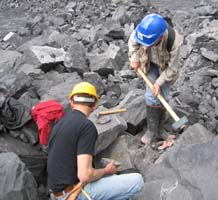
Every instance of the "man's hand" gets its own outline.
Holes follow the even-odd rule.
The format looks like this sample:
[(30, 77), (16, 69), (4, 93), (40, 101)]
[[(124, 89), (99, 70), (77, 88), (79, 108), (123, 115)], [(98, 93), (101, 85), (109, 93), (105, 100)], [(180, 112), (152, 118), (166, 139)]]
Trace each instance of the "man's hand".
[(80, 182), (84, 184), (100, 179), (102, 177), (107, 174), (115, 174), (117, 171), (117, 169), (115, 165), (115, 161), (113, 160), (109, 163), (107, 164), (105, 168), (96, 169), (92, 167), (93, 160), (93, 156), (88, 154), (81, 154), (77, 156), (77, 160), (78, 170), (77, 175), (79, 179)]
[(130, 66), (136, 71), (138, 70), (138, 67), (139, 69), (141, 65), (140, 62), (130, 62)]
[(110, 163), (109, 162), (105, 168), (106, 173), (109, 174), (115, 174), (117, 171), (117, 169), (115, 165), (115, 161), (113, 159)]
[(160, 90), (160, 86), (156, 83), (152, 86), (154, 87), (151, 89), (154, 96), (157, 96), (159, 94)]

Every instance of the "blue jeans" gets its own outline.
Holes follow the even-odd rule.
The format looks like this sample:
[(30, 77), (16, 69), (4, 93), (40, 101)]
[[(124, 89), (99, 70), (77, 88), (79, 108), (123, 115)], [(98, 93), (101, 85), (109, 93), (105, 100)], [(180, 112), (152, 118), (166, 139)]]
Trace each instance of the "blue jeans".
[[(158, 98), (153, 95), (151, 90), (149, 86), (146, 84), (145, 100), (147, 105), (152, 106), (157, 106), (161, 105), (161, 103)], [(160, 75), (159, 71), (159, 67), (151, 64), (150, 70), (149, 71), (147, 75), (147, 76), (152, 83), (154, 83)], [(166, 101), (168, 101), (169, 89), (169, 83), (165, 82), (161, 87), (160, 89), (160, 93)]]
[[(88, 184), (84, 187), (84, 190), (88, 193), (92, 200), (127, 200), (132, 196), (136, 194), (142, 190), (144, 186), (144, 182), (142, 177), (140, 174), (136, 173), (128, 173), (130, 174), (115, 175), (104, 177), (94, 182), (92, 182)], [(87, 199), (82, 192), (81, 192), (77, 198), (77, 200), (87, 200)], [(62, 198), (57, 198), (55, 199), (62, 200), (66, 200), (69, 194), (65, 194)]]

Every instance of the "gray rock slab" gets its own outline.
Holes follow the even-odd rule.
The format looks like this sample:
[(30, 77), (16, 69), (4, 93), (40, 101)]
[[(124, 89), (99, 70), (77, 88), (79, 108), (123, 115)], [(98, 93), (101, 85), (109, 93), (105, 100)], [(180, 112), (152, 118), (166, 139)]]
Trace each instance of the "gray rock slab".
[(38, 46), (34, 45), (36, 46), (31, 46), (30, 49), (36, 58), (40, 65), (47, 64), (55, 63), (64, 62), (66, 52), (65, 52), (63, 48), (61, 48), (59, 49), (47, 46)]
[(46, 33), (45, 34), (35, 37), (28, 41), (23, 44), (17, 48), (17, 51), (22, 53), (29, 49), (32, 46), (36, 46), (34, 45), (41, 46), (46, 45), (48, 42), (48, 35), (50, 34)]
[[(125, 121), (119, 116), (115, 114), (107, 115), (105, 119), (109, 122), (102, 124), (97, 123), (98, 119), (96, 116), (97, 115), (99, 111), (106, 110), (108, 110), (102, 107), (99, 107), (98, 109), (93, 112), (90, 116), (90, 120), (96, 125), (98, 133), (98, 139), (96, 143), (96, 154), (97, 154), (104, 150), (111, 144), (116, 140), (119, 135), (120, 134), (127, 129), (127, 125)], [(104, 117), (106, 116), (102, 116), (100, 117)]]
[(12, 70), (13, 70), (14, 66), (16, 65), (16, 61), (22, 56), (19, 52), (15, 51), (7, 51), (1, 50), (0, 52), (1, 56), (0, 65), (0, 72), (1, 76), (7, 73)]
[(17, 73), (13, 73), (11, 72), (0, 78), (0, 85), (2, 86), (4, 85), (7, 89), (11, 96), (18, 97), (26, 90), (31, 86), (32, 78), (24, 73), (24, 72)]
[(37, 74), (41, 74), (44, 72), (40, 69), (39, 69), (37, 65), (30, 64), (26, 63), (27, 64), (24, 64), (18, 67), (20, 68), (17, 69), (17, 73), (23, 72), (27, 75)]
[(128, 139), (126, 135), (123, 135), (119, 137), (99, 156), (103, 157), (108, 158), (109, 158), (113, 160), (118, 161), (120, 164), (120, 166), (118, 166), (118, 171), (122, 171), (134, 169), (135, 168), (131, 160), (131, 157), (129, 151)]
[(81, 43), (77, 42), (72, 44), (67, 52), (64, 60), (64, 64), (68, 71), (75, 71), (79, 73), (79, 74), (83, 74), (84, 72), (88, 72), (89, 70), (88, 64), (86, 56), (86, 51), (84, 47)]
[(145, 186), (143, 194), (146, 199), (161, 199), (182, 200), (186, 199), (191, 200), (199, 199), (204, 200), (216, 200), (218, 193), (217, 189), (218, 185), (217, 167), (218, 159), (217, 153), (218, 147), (218, 139), (217, 137), (205, 143), (192, 144), (188, 145), (179, 145), (171, 148), (166, 152), (163, 160), (159, 163), (153, 166), (146, 172), (145, 177)]
[(101, 54), (88, 54), (87, 56), (89, 60), (90, 64), (90, 70), (97, 73), (102, 76), (108, 76), (110, 74), (114, 74), (114, 69), (116, 68), (115, 64), (112, 59), (107, 56), (109, 55)]
[(200, 49), (202, 56), (214, 62), (218, 62), (218, 53), (214, 52), (216, 51), (207, 50), (207, 49), (202, 47), (201, 49), (200, 47)]
[(87, 54), (87, 59), (88, 57), (90, 64), (90, 70), (98, 73), (103, 76), (107, 76), (110, 74), (114, 74), (114, 71), (117, 70), (121, 70), (127, 58), (123, 55), (122, 49), (120, 47), (113, 44), (110, 44), (110, 45), (107, 50), (103, 53), (99, 54), (91, 52), (92, 53)]
[(33, 80), (32, 84), (34, 88), (35, 88), (37, 92), (40, 97), (45, 94), (53, 87), (63, 82), (65, 82), (66, 79), (71, 76), (71, 74), (67, 74), (67, 75), (63, 73), (64, 74), (61, 74), (55, 71), (54, 71), (47, 73), (39, 74), (35, 75), (31, 75), (33, 76)]
[(218, 78), (213, 78), (212, 81), (212, 83), (211, 83), (214, 88), (218, 88)]
[(74, 86), (75, 85), (81, 81), (81, 79), (76, 75), (78, 74), (74, 74), (74, 77), (73, 74), (71, 79), (71, 77), (60, 83), (48, 89), (46, 93), (42, 95), (41, 100), (44, 101), (50, 100), (53, 99), (55, 100), (64, 106), (64, 108), (67, 108), (69, 103), (69, 101), (68, 97)]
[(49, 34), (49, 35), (47, 39), (48, 39), (48, 44), (52, 45), (52, 44), (59, 47), (64, 47), (64, 49), (67, 48), (67, 49), (77, 41), (75, 40), (71, 37), (71, 35), (66, 34), (62, 32), (60, 33), (59, 31), (55, 30), (53, 31)]
[(0, 152), (12, 152), (18, 155), (25, 164), (29, 171), (30, 170), (31, 171), (36, 180), (40, 180), (43, 176), (43, 175), (47, 160), (47, 156), (41, 151), (40, 152), (39, 147), (35, 146), (30, 145), (32, 144), (25, 143), (8, 135), (6, 132), (5, 134), (1, 134), (0, 139)]
[(92, 83), (96, 88), (97, 92), (97, 93), (100, 97), (104, 92), (105, 94), (106, 86), (101, 77), (98, 73), (92, 72), (87, 72), (83, 74), (84, 80), (85, 81)]
[(201, 124), (197, 123), (189, 127), (181, 134), (179, 138), (176, 142), (176, 144), (190, 144), (203, 143), (207, 142), (213, 138), (214, 138), (214, 135), (203, 126)]
[(126, 94), (125, 98), (121, 101), (117, 107), (122, 108), (126, 108), (127, 110), (127, 112), (120, 113), (119, 115), (126, 121), (128, 125), (128, 129), (131, 133), (135, 134), (135, 133), (139, 126), (140, 128), (145, 120), (147, 115), (146, 113), (146, 109), (144, 95), (144, 91), (139, 89), (134, 89), (136, 90), (131, 90), (130, 92)]
[(3, 200), (9, 200), (7, 199), (16, 200), (39, 200), (37, 189), (37, 185), (35, 180), (33, 176), (30, 171), (26, 168), (25, 164), (21, 161), (17, 155), (13, 153), (1, 153), (0, 156), (0, 172), (1, 170), (0, 177), (1, 181), (0, 184), (0, 199)]

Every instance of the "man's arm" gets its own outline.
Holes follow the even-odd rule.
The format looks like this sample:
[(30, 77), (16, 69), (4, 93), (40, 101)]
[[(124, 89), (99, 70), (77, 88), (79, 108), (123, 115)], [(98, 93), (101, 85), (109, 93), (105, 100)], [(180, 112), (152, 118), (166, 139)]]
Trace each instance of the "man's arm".
[(93, 168), (92, 165), (93, 160), (93, 156), (88, 154), (81, 154), (77, 156), (77, 161), (78, 173), (77, 175), (80, 181), (80, 182), (85, 184), (89, 182), (91, 182), (97, 180), (103, 176), (107, 174), (115, 174), (117, 170), (116, 166), (115, 165), (115, 161), (110, 162), (105, 168), (97, 169)]

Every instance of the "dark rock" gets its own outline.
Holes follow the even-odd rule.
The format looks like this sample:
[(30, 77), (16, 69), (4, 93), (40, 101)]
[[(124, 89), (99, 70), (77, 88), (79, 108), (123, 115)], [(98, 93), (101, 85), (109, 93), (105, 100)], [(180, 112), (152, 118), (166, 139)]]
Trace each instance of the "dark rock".
[(72, 44), (69, 49), (65, 58), (64, 64), (66, 67), (68, 72), (73, 72), (75, 71), (81, 75), (85, 72), (88, 72), (89, 70), (88, 64), (87, 60), (84, 46), (80, 43), (78, 42), (73, 44)]
[(127, 112), (122, 113), (118, 114), (125, 119), (124, 120), (127, 122), (128, 128), (128, 132), (129, 132), (134, 135), (141, 131), (144, 125), (145, 125), (146, 115), (147, 117), (146, 110), (144, 95), (144, 91), (142, 90), (138, 90), (134, 89), (136, 90), (131, 90), (131, 91), (127, 93), (126, 97), (119, 103), (118, 107), (121, 108), (126, 108), (127, 110)]
[(61, 17), (49, 16), (46, 20), (50, 21), (48, 22), (52, 24), (50, 25), (57, 26), (61, 26), (65, 24), (65, 22), (64, 18)]
[(16, 67), (16, 69), (17, 73), (21, 73), (22, 72), (26, 74), (26, 75), (30, 75), (30, 76), (34, 74), (41, 74), (44, 72), (40, 69), (39, 69), (37, 65), (29, 64), (22, 64)]
[(124, 62), (123, 52), (122, 52), (121, 48), (113, 44), (111, 44), (105, 52), (101, 54), (91, 54), (91, 52), (88, 56), (90, 64), (90, 67), (91, 71), (94, 71), (98, 73), (102, 76), (107, 76), (110, 74), (114, 74), (114, 70), (119, 70), (123, 68)]
[(32, 146), (31, 144), (25, 143), (8, 135), (6, 132), (5, 134), (1, 134), (0, 141), (0, 152), (13, 152), (18, 155), (25, 164), (27, 168), (31, 171), (37, 182), (42, 182), (46, 165), (47, 159), (45, 154), (38, 149), (40, 148), (36, 145), (37, 146)]
[(200, 100), (193, 92), (190, 87), (184, 87), (178, 96), (179, 100), (180, 98), (181, 103), (183, 103), (188, 105), (192, 107), (197, 107), (199, 105), (200, 101)]
[[(127, 129), (127, 125), (125, 121), (120, 117), (117, 115), (109, 115), (109, 120), (107, 123), (99, 124), (97, 118), (98, 120), (97, 116), (99, 111), (105, 110), (107, 110), (102, 107), (99, 107), (98, 109), (93, 112), (90, 116), (90, 118), (96, 126), (98, 131), (98, 139), (96, 145), (96, 154), (97, 154), (104, 150), (117, 139), (118, 135), (120, 134)], [(102, 116), (100, 117), (105, 117), (103, 116)]]
[(192, 144), (201, 143), (205, 143), (211, 140), (214, 136), (211, 132), (208, 131), (205, 127), (198, 123), (195, 124), (187, 128), (182, 134), (176, 142), (176, 144)]
[(38, 65), (38, 67), (45, 71), (49, 71), (49, 70), (45, 68), (50, 68), (52, 69), (54, 65), (62, 62), (63, 63), (65, 59), (65, 56), (66, 52), (62, 48), (60, 49), (54, 48), (47, 46), (31, 46), (28, 52), (26, 50), (27, 55), (31, 61), (30, 65), (31, 64)]
[(36, 181), (35, 182), (34, 178), (23, 162), (19, 159), (17, 155), (13, 153), (1, 153), (0, 155), (1, 171), (1, 184), (0, 199), (5, 200), (10, 199), (15, 200), (39, 200)]
[(218, 97), (218, 87), (215, 91), (215, 95), (217, 99)]
[(216, 117), (217, 118), (212, 118), (212, 120), (210, 119), (206, 122), (206, 126), (210, 132), (216, 133), (216, 135), (217, 135), (216, 131), (218, 127), (218, 118)]
[[(33, 78), (34, 80), (32, 84), (36, 90), (36, 91), (40, 98), (45, 94), (49, 94), (47, 93), (57, 85), (61, 84), (66, 84), (65, 81), (69, 79), (70, 81), (70, 78), (72, 82), (74, 80), (76, 81), (77, 79), (80, 80), (80, 78), (77, 73), (64, 73), (60, 74), (54, 71), (52, 71), (52, 72), (40, 75), (34, 76)], [(72, 87), (70, 84), (68, 87)], [(56, 87), (54, 90), (55, 91)], [(57, 93), (56, 95), (58, 95)]]
[(124, 32), (121, 28), (121, 30), (112, 30), (104, 36), (114, 39), (124, 39)]
[[(69, 103), (68, 97), (73, 88), (74, 85), (81, 81), (80, 76), (79, 78), (78, 74), (74, 73), (75, 74), (69, 74), (70, 76), (66, 80), (61, 82), (61, 83), (55, 85), (51, 88), (45, 87), (48, 88), (46, 92), (41, 96), (41, 100), (45, 101), (48, 100), (54, 99), (55, 100), (61, 104), (62, 104), (65, 109), (68, 107)], [(63, 89), (64, 87), (64, 91)]]
[(14, 73), (10, 73), (1, 78), (0, 79), (0, 83), (6, 87), (11, 96), (15, 97), (13, 98), (18, 98), (25, 92), (26, 92), (31, 85), (32, 80), (31, 77), (27, 76), (25, 73), (21, 72), (16, 74)]
[(128, 139), (126, 135), (124, 135), (119, 137), (109, 146), (109, 147), (98, 155), (101, 158), (110, 158), (110, 159), (118, 161), (120, 164), (118, 167), (118, 172), (123, 171), (121, 172), (133, 170), (135, 168), (131, 160), (131, 157), (129, 152), (129, 148)]
[(47, 42), (49, 46), (50, 46), (54, 47), (59, 48), (63, 47), (65, 51), (69, 50), (70, 47), (76, 43), (76, 41), (72, 36), (65, 33), (60, 33), (59, 31), (55, 30), (54, 31), (50, 31), (52, 32), (48, 34), (47, 38), (48, 42)]
[(113, 15), (112, 16), (112, 20), (117, 21), (115, 22), (119, 21), (121, 25), (123, 25), (129, 22), (129, 19), (130, 21), (128, 14), (127, 16), (127, 12), (124, 6), (120, 6), (118, 7), (117, 7)]
[(212, 85), (215, 89), (218, 88), (218, 78), (213, 78), (212, 81), (211, 85), (212, 83)]
[(5, 51), (1, 50), (1, 57), (0, 66), (1, 78), (4, 74), (8, 73), (13, 70), (14, 66), (15, 66), (17, 61), (21, 56), (21, 54), (16, 51)]
[(208, 111), (207, 107), (206, 109), (205, 106), (202, 104), (201, 103), (198, 107), (199, 110), (203, 115), (207, 113)]
[(218, 62), (218, 53), (214, 52), (215, 51), (210, 51), (205, 48), (201, 47), (203, 48), (199, 49), (201, 50), (202, 57), (203, 56), (208, 59), (214, 62)]
[[(216, 187), (218, 183), (214, 177), (216, 169), (217, 156), (215, 152), (216, 152), (217, 144), (218, 140), (215, 138), (205, 143), (186, 145), (179, 145), (172, 148), (168, 150), (164, 157), (158, 165), (152, 167), (152, 169), (148, 171), (145, 176), (145, 188), (143, 193), (147, 195), (147, 197), (156, 199), (160, 197), (164, 198), (179, 199), (194, 199), (198, 198), (203, 199), (216, 199), (217, 193)], [(207, 162), (212, 158), (213, 162)], [(206, 172), (207, 176), (204, 176)], [(205, 188), (209, 188), (206, 191)]]
[(92, 83), (96, 88), (97, 92), (98, 95), (100, 96), (105, 93), (106, 89), (106, 86), (103, 81), (100, 75), (94, 72), (87, 72), (83, 74), (84, 80), (85, 81)]
[(118, 74), (120, 77), (128, 79), (132, 79), (137, 77), (137, 75), (133, 70), (129, 69), (125, 70), (122, 70), (115, 73)]

